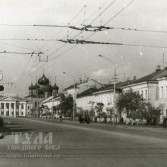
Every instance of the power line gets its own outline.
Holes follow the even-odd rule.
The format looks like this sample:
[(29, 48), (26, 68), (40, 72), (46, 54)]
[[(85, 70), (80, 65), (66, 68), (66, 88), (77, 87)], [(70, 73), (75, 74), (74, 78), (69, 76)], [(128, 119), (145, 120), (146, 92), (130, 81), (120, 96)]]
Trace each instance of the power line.
[(145, 32), (156, 33), (167, 33), (167, 31), (157, 30), (150, 30), (144, 29), (130, 28), (125, 28), (121, 27), (123, 28), (116, 27), (112, 27), (110, 28), (110, 26), (108, 29), (111, 29), (115, 30), (113, 29), (118, 30), (131, 31)]
[[(82, 9), (68, 22), (71, 23), (77, 16), (85, 7), (85, 5), (86, 5), (90, 2), (90, 0), (87, 1), (87, 4), (84, 5)], [(62, 48), (66, 46), (65, 45), (61, 45), (63, 46), (59, 47), (56, 51), (52, 52), (49, 56), (50, 56)], [(40, 64), (38, 63), (34, 65), (31, 67), (31, 71), (36, 65)], [(80, 33), (79, 32), (79, 34), (80, 34)]]
[(32, 39), (26, 38), (28, 39), (24, 38), (26, 39), (13, 38), (9, 39), (5, 38), (7, 39), (4, 38), (2, 39), (0, 39), (1, 40), (9, 40), (13, 41), (11, 40), (16, 41), (41, 41), (39, 42), (44, 41), (56, 41), (56, 39)]
[(91, 24), (100, 16), (111, 6), (118, 0), (113, 0), (101, 13), (96, 17), (94, 17), (96, 18), (92, 20), (90, 24)]
[(28, 54), (32, 56), (33, 54), (37, 54), (38, 56), (45, 53), (39, 52), (40, 53), (30, 52), (14, 52), (2, 51), (4, 52), (0, 52), (1, 55), (1, 53), (6, 54), (23, 54), (21, 55), (26, 54), (24, 55)]
[[(49, 60), (49, 63), (52, 59), (53, 60), (58, 57), (62, 55), (72, 49), (78, 45), (74, 45), (76, 46), (72, 46), (72, 47), (68, 49), (56, 56)], [(94, 35), (96, 32), (94, 32), (86, 38), (84, 39), (87, 39)], [(43, 64), (37, 69), (35, 70), (37, 71), (45, 65), (47, 65), (45, 64), (47, 63)], [(81, 33), (79, 33), (76, 35), (71, 39), (73, 39), (79, 35)], [(55, 53), (53, 51), (52, 54), (48, 55), (50, 56)], [(111, 1), (113, 2), (110, 4), (110, 7), (112, 3), (116, 1)], [(105, 10), (103, 10), (103, 12), (108, 9), (105, 8)], [(100, 16), (96, 17), (97, 18), (93, 20), (95, 21), (98, 17)], [(66, 45), (65, 43), (65, 45), (60, 48), (62, 48)], [(120, 11), (119, 13), (121, 13)], [(108, 8), (108, 7), (107, 6), (107, 8)], [(118, 15), (118, 14), (117, 13), (117, 15)], [(115, 17), (116, 17), (116, 16), (115, 15)], [(59, 50), (59, 49), (58, 48), (58, 50)]]
[(28, 50), (34, 50), (26, 47), (23, 47), (18, 45), (12, 44), (1, 42), (0, 43), (1, 44), (11, 46), (23, 49)]
[(110, 19), (104, 24), (104, 26), (114, 19), (116, 17), (121, 13), (135, 1), (136, 0), (133, 0), (131, 1), (124, 7), (117, 13)]
[(95, 11), (87, 18), (85, 19), (88, 20), (100, 9), (109, 1), (111, 0), (107, 0)]

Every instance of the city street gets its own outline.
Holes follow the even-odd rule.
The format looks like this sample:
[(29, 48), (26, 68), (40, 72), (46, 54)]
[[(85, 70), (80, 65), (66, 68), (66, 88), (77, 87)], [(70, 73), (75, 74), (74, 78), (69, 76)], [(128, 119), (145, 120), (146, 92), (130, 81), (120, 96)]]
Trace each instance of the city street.
[[(5, 138), (0, 140), (1, 154), (0, 152), (1, 157), (0, 166), (22, 167), (31, 166), (66, 166), (71, 167), (75, 166), (79, 167), (98, 166), (104, 166), (121, 167), (125, 166), (132, 167), (149, 167), (166, 166), (167, 164), (166, 160), (167, 156), (167, 140), (166, 142), (167, 131), (162, 129), (126, 128), (109, 125), (107, 126), (103, 125), (81, 124), (77, 122), (73, 123), (68, 121), (63, 121), (61, 124), (58, 120), (48, 119), (22, 118), (11, 118), (4, 118), (5, 122), (5, 131), (4, 129)], [(39, 134), (42, 133), (46, 137), (49, 131), (52, 135), (49, 137), (52, 137), (52, 143), (33, 143)], [(24, 134), (32, 134), (30, 138), (30, 142), (27, 146), (43, 146), (40, 148), (36, 147), (36, 149), (25, 147), (25, 138)], [(16, 135), (22, 133), (19, 138), (19, 143), (23, 144), (18, 144), (14, 135), (14, 131)], [(38, 157), (41, 155), (55, 155), (52, 157)], [(10, 146), (19, 145), (22, 150)]]

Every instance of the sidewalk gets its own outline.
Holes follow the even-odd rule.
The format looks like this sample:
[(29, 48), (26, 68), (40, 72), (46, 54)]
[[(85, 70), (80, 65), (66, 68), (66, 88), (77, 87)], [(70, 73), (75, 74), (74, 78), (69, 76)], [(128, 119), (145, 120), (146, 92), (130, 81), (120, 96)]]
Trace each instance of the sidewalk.
[[(160, 134), (160, 133), (164, 135), (167, 134), (167, 129), (163, 129), (162, 127), (158, 126), (159, 127), (153, 126), (137, 126), (125, 125), (115, 124), (115, 125), (108, 123), (97, 123), (91, 122), (90, 124), (82, 123), (80, 125), (79, 121), (67, 120), (63, 120), (61, 124), (71, 125), (76, 126), (80, 126), (92, 128), (98, 128), (111, 131), (109, 130), (120, 132), (118, 131), (128, 133), (129, 131), (134, 133), (138, 133), (137, 132), (146, 134), (148, 132), (153, 133), (157, 132), (156, 133)], [(60, 119), (44, 118), (27, 118), (30, 119), (35, 119), (43, 121), (50, 122), (60, 123), (59, 120)]]
[[(129, 129), (144, 130), (142, 129), (153, 131), (167, 132), (167, 129), (163, 129), (163, 127), (159, 126), (149, 126), (141, 125), (143, 126), (139, 125), (140, 126), (134, 125), (126, 125), (116, 124), (114, 125), (110, 123), (99, 123), (91, 122), (92, 123), (86, 125), (90, 125), (92, 126), (107, 127), (117, 128), (124, 129)], [(63, 120), (64, 123), (77, 124), (81, 124), (77, 121), (69, 120)], [(83, 125), (86, 124), (85, 122)]]

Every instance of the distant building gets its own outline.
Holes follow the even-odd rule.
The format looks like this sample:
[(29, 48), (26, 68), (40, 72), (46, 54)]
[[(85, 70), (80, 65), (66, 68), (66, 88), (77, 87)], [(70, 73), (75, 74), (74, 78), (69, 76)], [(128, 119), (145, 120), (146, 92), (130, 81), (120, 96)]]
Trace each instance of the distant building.
[[(108, 84), (110, 85), (105, 85), (105, 86), (98, 89), (96, 88), (90, 88), (78, 95), (76, 100), (77, 110), (84, 113), (85, 111), (89, 114), (93, 114), (93, 116), (98, 116), (97, 105), (99, 104), (103, 104), (103, 107), (102, 112), (106, 114), (106, 116), (111, 118), (114, 110), (116, 106), (114, 106), (114, 88), (113, 84)], [(121, 92), (120, 85), (120, 83), (119, 82), (116, 86), (115, 99), (118, 97), (118, 93)], [(92, 112), (94, 113), (91, 113)]]
[(93, 93), (98, 90), (95, 88), (90, 88), (81, 93), (77, 95), (76, 103), (77, 109), (81, 111), (83, 110), (87, 111), (91, 111), (92, 107), (94, 107), (95, 101)]
[(161, 112), (160, 121), (162, 121), (162, 117), (165, 116), (166, 118), (167, 114), (167, 82), (166, 78), (167, 74), (167, 68), (166, 68), (162, 70), (158, 67), (155, 72), (154, 72), (139, 79), (134, 81), (127, 85), (122, 87), (123, 91), (127, 91), (127, 90), (131, 89), (135, 91), (139, 92), (139, 94), (143, 96), (143, 97), (146, 101), (147, 102), (151, 103), (153, 107), (161, 109)]
[(157, 102), (159, 99), (159, 86), (158, 79), (162, 77), (167, 75), (167, 69), (161, 70), (159, 67), (156, 71), (139, 79), (135, 80), (129, 84), (126, 84), (128, 85), (122, 87), (123, 91), (127, 91), (127, 90), (131, 89), (140, 93), (147, 102), (151, 103), (154, 107), (158, 107)]
[(47, 107), (49, 110), (49, 112), (53, 112), (54, 108), (57, 108), (59, 106), (61, 99), (59, 95), (57, 96), (51, 96), (43, 101), (42, 100), (42, 104), (43, 106), (47, 106)]
[(158, 81), (159, 85), (158, 83), (159, 89), (159, 101), (158, 99), (157, 104), (158, 108), (160, 108), (161, 112), (161, 121), (163, 118), (163, 116), (167, 117), (167, 77), (161, 77), (163, 78), (159, 78)]
[(35, 115), (38, 116), (39, 114), (38, 108), (40, 107), (42, 103), (41, 102), (45, 99), (46, 99), (51, 96), (57, 96), (59, 88), (58, 87), (56, 84), (52, 87), (50, 82), (49, 79), (46, 78), (44, 74), (43, 75), (42, 77), (38, 79), (38, 81), (34, 86), (31, 82), (31, 85), (29, 87), (29, 94), (30, 95), (26, 96), (26, 98), (32, 105), (31, 104), (31, 109), (34, 109)]
[(19, 97), (9, 97), (1, 96), (0, 99), (0, 116), (7, 116), (14, 117), (23, 116), (27, 116), (27, 115), (29, 111), (29, 109), (27, 107), (27, 100)]

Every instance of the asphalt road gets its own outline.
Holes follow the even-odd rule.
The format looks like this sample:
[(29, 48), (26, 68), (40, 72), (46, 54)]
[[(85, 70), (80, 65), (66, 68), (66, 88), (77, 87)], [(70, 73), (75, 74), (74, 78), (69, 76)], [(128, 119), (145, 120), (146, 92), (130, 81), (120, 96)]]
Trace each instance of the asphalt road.
[(0, 140), (0, 167), (17, 167), (44, 167), (56, 166), (67, 167), (114, 167), (167, 167), (167, 131), (143, 129), (132, 129), (93, 125), (86, 125), (88, 124), (81, 125), (78, 123), (61, 122), (54, 120), (19, 118), (4, 118), (7, 122), (4, 130), (5, 138)]

